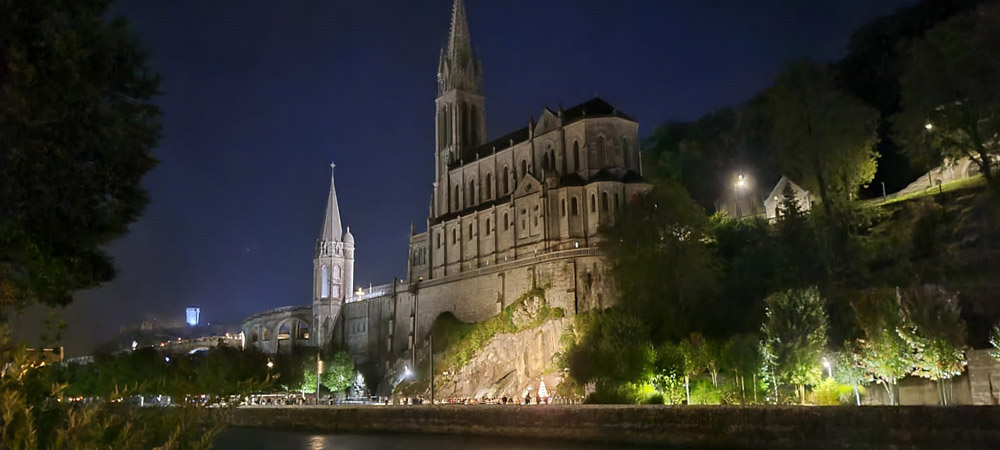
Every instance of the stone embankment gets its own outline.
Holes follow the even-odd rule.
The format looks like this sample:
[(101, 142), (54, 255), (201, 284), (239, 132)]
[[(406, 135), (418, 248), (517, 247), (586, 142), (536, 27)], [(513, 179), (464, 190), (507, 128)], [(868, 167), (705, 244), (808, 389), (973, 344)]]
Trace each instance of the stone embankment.
[(232, 426), (259, 427), (341, 433), (437, 433), (592, 441), (612, 443), (637, 443), (689, 448), (854, 448), (875, 449), (894, 448), (963, 449), (1000, 448), (1000, 407), (729, 407), (695, 406), (686, 407), (586, 405), (578, 406), (461, 406), (422, 406), (286, 407), (243, 407), (232, 411)]

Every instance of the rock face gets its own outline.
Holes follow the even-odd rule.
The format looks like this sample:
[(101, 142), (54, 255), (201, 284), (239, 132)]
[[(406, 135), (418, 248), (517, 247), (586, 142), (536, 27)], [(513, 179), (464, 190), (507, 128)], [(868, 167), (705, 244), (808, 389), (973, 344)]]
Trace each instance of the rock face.
[(514, 333), (502, 333), (497, 335), (464, 366), (455, 373), (440, 375), (435, 381), (435, 394), (438, 399), (473, 397), (473, 398), (492, 397), (524, 398), (525, 393), (530, 392), (532, 399), (536, 398), (540, 382), (544, 380), (546, 388), (551, 397), (563, 376), (553, 365), (553, 358), (560, 349), (560, 338), (573, 321), (569, 318), (561, 318), (547, 321), (535, 328)]

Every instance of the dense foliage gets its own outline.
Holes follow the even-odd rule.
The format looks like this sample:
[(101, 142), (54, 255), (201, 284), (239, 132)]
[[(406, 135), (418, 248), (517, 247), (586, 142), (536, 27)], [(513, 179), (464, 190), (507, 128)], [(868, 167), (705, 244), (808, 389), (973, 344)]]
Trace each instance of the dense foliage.
[[(884, 206), (859, 200), (860, 190), (874, 178), (881, 149), (904, 143), (912, 156), (928, 148), (933, 157), (965, 155), (983, 160), (996, 143), (992, 109), (1000, 71), (993, 66), (997, 55), (980, 53), (995, 48), (997, 7), (970, 0), (948, 4), (932, 0), (876, 21), (886, 28), (867, 26), (854, 37), (850, 55), (834, 66), (800, 62), (788, 65), (773, 85), (747, 104), (715, 111), (694, 122), (669, 122), (656, 130), (645, 145), (644, 167), (654, 186), (604, 230), (611, 275), (622, 294), (615, 308), (579, 316), (559, 361), (569, 374), (566, 391), (584, 394), (593, 402), (740, 403), (773, 402), (860, 403), (868, 383), (880, 384), (889, 403), (898, 403), (898, 381), (914, 375), (937, 381), (942, 405), (950, 402), (948, 380), (963, 372), (970, 335), (985, 343), (984, 322), (992, 324), (996, 317), (970, 319), (971, 294), (957, 292), (956, 286), (992, 286), (998, 207), (992, 191), (977, 188)], [(753, 181), (768, 182), (783, 174), (818, 196), (814, 205), (802, 204), (789, 188), (780, 195), (776, 218), (707, 216), (733, 187), (734, 173), (748, 173)], [(941, 131), (931, 147), (919, 147), (912, 136), (925, 136)], [(867, 63), (879, 72), (864, 73)], [(893, 136), (886, 133), (892, 115)], [(965, 153), (953, 150), (960, 140)]]
[(126, 232), (129, 224), (137, 219), (148, 201), (141, 179), (156, 164), (151, 152), (159, 140), (159, 108), (149, 101), (157, 92), (158, 78), (146, 68), (146, 56), (138, 47), (124, 19), (108, 19), (110, 0), (3, 0), (0, 7), (0, 123), (0, 309), (38, 302), (56, 306), (69, 303), (73, 292), (110, 280), (115, 273), (111, 260), (100, 248)]

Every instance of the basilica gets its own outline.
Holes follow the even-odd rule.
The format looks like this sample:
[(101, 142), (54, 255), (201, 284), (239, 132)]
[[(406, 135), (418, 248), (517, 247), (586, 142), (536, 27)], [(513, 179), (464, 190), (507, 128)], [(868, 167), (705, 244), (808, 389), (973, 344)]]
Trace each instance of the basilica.
[(336, 346), (347, 349), (361, 366), (378, 379), (393, 380), (407, 364), (413, 365), (434, 320), (445, 312), (467, 322), (478, 322), (495, 315), (529, 289), (544, 287), (545, 302), (571, 315), (590, 309), (607, 307), (614, 299), (616, 290), (598, 246), (600, 228), (614, 220), (615, 213), (651, 187), (641, 176), (637, 121), (597, 96), (571, 108), (545, 109), (526, 126), (487, 140), (486, 99), (482, 91), (483, 65), (473, 49), (463, 0), (454, 1), (449, 38), (438, 62), (433, 186), (425, 229), (416, 233), (411, 226), (407, 278), (356, 291), (353, 285), (355, 242), (349, 228), (343, 228), (332, 175), (321, 232), (315, 248), (313, 298), (310, 304), (282, 307), (252, 315), (242, 324), (248, 345), (266, 352), (285, 352), (296, 346)]

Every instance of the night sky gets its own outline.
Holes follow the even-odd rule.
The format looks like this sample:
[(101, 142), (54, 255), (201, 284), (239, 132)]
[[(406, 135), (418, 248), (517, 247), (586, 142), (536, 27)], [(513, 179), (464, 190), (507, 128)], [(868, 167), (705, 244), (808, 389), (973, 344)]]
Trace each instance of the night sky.
[[(357, 239), (356, 285), (380, 284), (405, 275), (409, 223), (424, 229), (433, 174), (433, 115), (439, 50), (447, 42), (452, 0), (278, 1), (135, 1), (118, 3), (116, 11), (130, 19), (141, 44), (151, 52), (151, 66), (162, 75), (163, 140), (156, 153), (162, 163), (145, 178), (153, 202), (128, 235), (109, 247), (120, 271), (117, 279), (98, 289), (81, 293), (63, 314), (69, 325), (64, 341), (70, 356), (83, 354), (127, 325), (137, 325), (147, 314), (180, 319), (185, 306), (201, 306), (203, 321), (238, 325), (246, 315), (263, 309), (310, 302), (312, 252), (321, 224), (331, 161), (337, 164), (336, 178), (342, 218)], [(640, 138), (666, 120), (692, 120), (715, 108), (738, 104), (770, 84), (784, 62), (797, 57), (829, 62), (843, 56), (849, 36), (860, 24), (914, 2), (909, 0), (750, 1), (466, 0), (472, 41), (483, 58), (488, 139), (523, 126), (544, 107), (572, 106), (598, 94), (640, 122)], [(20, 324), (19, 335), (32, 337), (25, 323)]]

